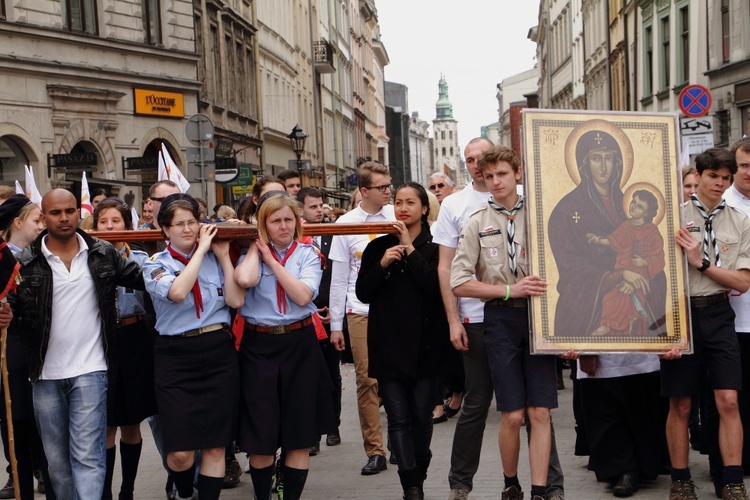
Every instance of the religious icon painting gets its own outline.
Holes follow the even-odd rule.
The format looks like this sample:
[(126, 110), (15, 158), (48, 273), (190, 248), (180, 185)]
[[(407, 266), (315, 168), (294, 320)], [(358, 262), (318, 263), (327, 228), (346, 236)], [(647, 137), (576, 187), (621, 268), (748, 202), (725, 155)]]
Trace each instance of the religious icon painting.
[(679, 139), (676, 114), (662, 114), (533, 110), (523, 110), (524, 154), (524, 189), (527, 211), (527, 243), (530, 272), (550, 283), (547, 293), (531, 300), (532, 352), (664, 352), (675, 348), (687, 353), (692, 352), (687, 286), (687, 263), (674, 237), (680, 226), (681, 181), (677, 147)]

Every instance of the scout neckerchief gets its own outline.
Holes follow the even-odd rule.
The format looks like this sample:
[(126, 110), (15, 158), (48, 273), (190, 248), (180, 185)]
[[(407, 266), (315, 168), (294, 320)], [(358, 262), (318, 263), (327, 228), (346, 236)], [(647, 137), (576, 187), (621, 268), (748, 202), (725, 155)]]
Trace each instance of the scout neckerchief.
[[(203, 302), (202, 297), (199, 280), (196, 275), (196, 279), (194, 283), (192, 288), (192, 292), (194, 297), (196, 317), (201, 318), (200, 311), (204, 310)], [(171, 243), (167, 247), (169, 254), (176, 260), (186, 266), (189, 262), (190, 259), (185, 257), (171, 247)]]
[[(280, 313), (285, 314), (287, 309), (287, 303), (285, 291), (277, 277), (276, 294), (277, 292), (277, 306)], [(280, 260), (275, 250), (272, 249), (271, 253), (274, 259), (281, 264), (282, 268), (285, 265), (289, 258), (297, 247), (297, 242), (295, 239), (288, 249), (283, 259)]]
[(504, 207), (496, 203), (492, 197), (488, 201), (490, 206), (495, 210), (507, 216), (508, 220), (507, 232), (508, 248), (508, 253), (510, 264), (510, 268), (514, 276), (517, 276), (516, 253), (514, 243), (514, 236), (515, 232), (514, 225), (514, 220), (517, 213), (523, 206), (523, 196), (519, 195), (519, 199), (515, 206), (510, 211)]
[(694, 193), (691, 197), (692, 202), (705, 220), (705, 227), (703, 237), (703, 251), (704, 259), (710, 261), (709, 252), (709, 242), (714, 249), (715, 257), (715, 264), (717, 267), (721, 267), (719, 252), (714, 231), (712, 225), (712, 219), (726, 207), (726, 202), (722, 199), (721, 203), (717, 206), (709, 213), (705, 207), (700, 201)]

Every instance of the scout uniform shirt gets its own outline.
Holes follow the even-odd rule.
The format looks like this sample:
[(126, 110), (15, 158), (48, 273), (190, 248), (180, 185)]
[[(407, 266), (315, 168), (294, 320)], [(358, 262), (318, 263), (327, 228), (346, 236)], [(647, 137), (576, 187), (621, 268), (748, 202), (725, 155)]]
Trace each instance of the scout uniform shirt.
[[(731, 270), (750, 269), (750, 220), (742, 213), (728, 205), (713, 218), (712, 223), (722, 268)], [(695, 268), (690, 266), (688, 273), (690, 297), (709, 296), (729, 291), (729, 287), (720, 284)], [(697, 208), (690, 200), (682, 204), (682, 219), (693, 238), (702, 245), (705, 226), (705, 220)], [(711, 265), (715, 265), (714, 249), (709, 247), (708, 252), (711, 261)]]
[(489, 285), (511, 285), (526, 276), (528, 272), (525, 245), (525, 206), (516, 213), (514, 220), (514, 239), (518, 277), (511, 272), (507, 246), (507, 237), (508, 217), (487, 205), (471, 215), (462, 232), (451, 270), (451, 289), (471, 280), (474, 273), (478, 280)]

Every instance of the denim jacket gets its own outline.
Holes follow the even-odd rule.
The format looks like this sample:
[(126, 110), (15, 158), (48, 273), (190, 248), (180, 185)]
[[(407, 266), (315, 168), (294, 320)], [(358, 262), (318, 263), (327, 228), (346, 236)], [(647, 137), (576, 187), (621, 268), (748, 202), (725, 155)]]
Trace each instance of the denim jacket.
[[(21, 266), (21, 281), (16, 291), (17, 295), (14, 307), (14, 312), (23, 342), (29, 354), (29, 377), (32, 382), (36, 382), (41, 374), (50, 335), (52, 307), (52, 271), (41, 249), (42, 239), (48, 234), (45, 229), (17, 258)], [(78, 232), (88, 245), (88, 264), (93, 280), (101, 315), (101, 328), (104, 351), (107, 356), (114, 335), (116, 319), (116, 286), (122, 286), (140, 290), (145, 289), (140, 266), (135, 262), (126, 260), (110, 243), (96, 239), (79, 229)]]

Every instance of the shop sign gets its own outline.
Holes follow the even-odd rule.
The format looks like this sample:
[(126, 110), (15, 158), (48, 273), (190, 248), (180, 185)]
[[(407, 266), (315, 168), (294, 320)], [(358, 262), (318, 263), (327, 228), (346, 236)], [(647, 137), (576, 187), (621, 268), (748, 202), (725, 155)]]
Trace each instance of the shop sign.
[(184, 103), (183, 94), (146, 89), (142, 89), (134, 88), (134, 100), (135, 114), (140, 115), (150, 115), (179, 118), (184, 118)]

